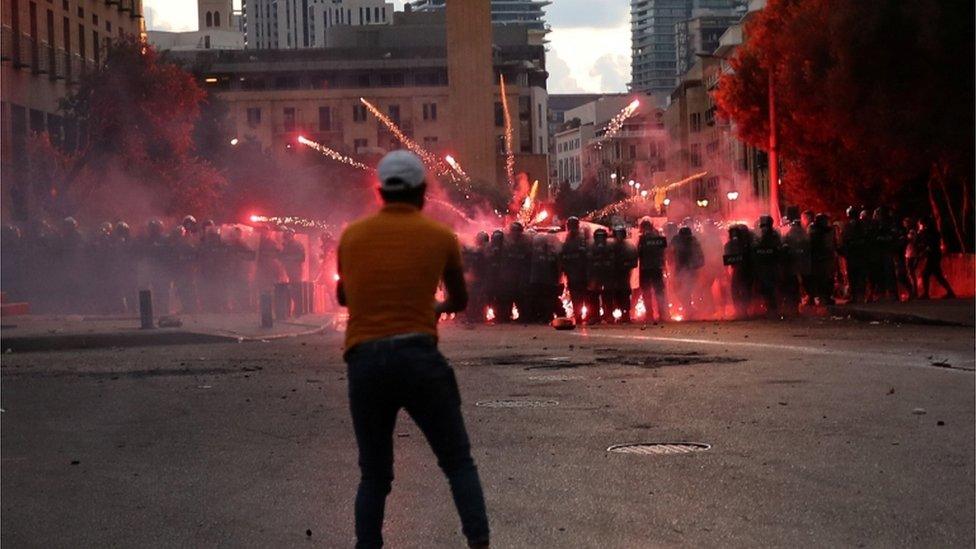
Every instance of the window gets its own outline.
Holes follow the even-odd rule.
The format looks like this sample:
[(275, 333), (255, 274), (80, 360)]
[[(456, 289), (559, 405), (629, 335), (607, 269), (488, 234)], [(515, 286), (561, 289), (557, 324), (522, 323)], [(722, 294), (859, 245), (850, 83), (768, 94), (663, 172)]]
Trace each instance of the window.
[(378, 7), (374, 7), (374, 21), (379, 23), (380, 19), (380, 8)]
[(505, 120), (503, 107), (501, 102), (495, 102), (494, 107), (494, 111), (495, 127), (505, 127)]
[(423, 120), (437, 120), (437, 103), (423, 103)]
[(369, 8), (365, 8), (365, 22), (370, 24), (371, 20), (371, 12)]
[(403, 73), (389, 73), (385, 74), (380, 74), (380, 85), (384, 87), (400, 87), (404, 86), (405, 81)]
[(221, 25), (221, 21), (220, 12), (218, 11), (219, 12), (214, 12), (213, 20), (214, 26), (215, 27), (220, 27)]
[(399, 105), (395, 104), (388, 105), (388, 115), (391, 120), (396, 124), (400, 124), (400, 109)]
[(208, 11), (205, 16), (206, 26), (207, 28), (211, 28), (213, 25), (213, 15), (212, 13)]
[(332, 131), (331, 116), (331, 108), (327, 106), (323, 106), (319, 108), (319, 131)]
[(255, 127), (261, 124), (261, 109), (256, 107), (251, 107), (247, 109), (247, 122), (250, 127)]
[(205, 35), (204, 38), (204, 48), (206, 49), (210, 49), (211, 47), (211, 39), (210, 35)]
[(368, 139), (354, 139), (354, 143), (353, 145), (355, 152), (359, 153), (361, 149), (368, 147)]
[(702, 125), (702, 118), (701, 113), (692, 113), (690, 116), (690, 131), (695, 133), (701, 131)]
[(296, 117), (295, 108), (291, 107), (287, 107), (283, 109), (283, 124), (284, 130), (289, 132), (295, 130), (296, 126)]
[(112, 25), (111, 21), (106, 21), (106, 31), (110, 33), (111, 31), (112, 33)]
[(629, 145), (629, 153), (628, 158), (631, 159), (635, 159), (637, 156), (637, 149), (636, 145)]
[(699, 167), (702, 165), (701, 152), (701, 144), (691, 144), (690, 147), (689, 160), (692, 167)]
[(543, 117), (542, 114), (542, 107), (541, 103), (537, 103), (537, 124), (540, 129), (542, 128)]
[(99, 34), (96, 30), (92, 32), (93, 46), (93, 50), (94, 60), (96, 64), (100, 64), (100, 41)]
[(439, 139), (435, 136), (425, 136), (423, 139), (423, 143), (425, 147), (430, 148), (436, 147)]
[(355, 104), (357, 105), (353, 105), (353, 122), (366, 122), (366, 106), (359, 104)]
[(83, 61), (86, 57), (86, 48), (85, 29), (84, 24), (80, 23), (79, 22), (78, 26), (79, 54)]
[(362, 88), (370, 86), (370, 78), (369, 74), (358, 74), (357, 77), (357, 86)]

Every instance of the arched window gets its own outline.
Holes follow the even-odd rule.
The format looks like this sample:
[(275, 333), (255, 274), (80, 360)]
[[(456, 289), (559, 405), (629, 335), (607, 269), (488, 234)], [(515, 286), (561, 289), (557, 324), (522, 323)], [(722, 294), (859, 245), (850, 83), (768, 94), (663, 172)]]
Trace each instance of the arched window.
[(210, 28), (211, 27), (213, 26), (213, 16), (212, 12), (207, 11), (205, 16), (206, 22), (206, 27)]
[(216, 27), (220, 27), (221, 25), (221, 19), (220, 15), (221, 15), (219, 11), (215, 12), (214, 13), (214, 26)]

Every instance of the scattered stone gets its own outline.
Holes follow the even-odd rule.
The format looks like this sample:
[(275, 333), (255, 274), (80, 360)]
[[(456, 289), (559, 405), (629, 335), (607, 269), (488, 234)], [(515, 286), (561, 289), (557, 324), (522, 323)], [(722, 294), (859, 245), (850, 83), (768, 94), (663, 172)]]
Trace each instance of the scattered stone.
[(782, 406), (786, 406), (789, 404), (785, 401), (779, 401), (778, 404)]
[(174, 316), (161, 316), (158, 321), (158, 326), (161, 328), (172, 328), (181, 327), (183, 324), (182, 320), (178, 317)]
[(407, 438), (411, 435), (408, 433), (397, 433), (397, 437), (400, 438)]
[(312, 535), (312, 531), (309, 529), (307, 529), (306, 532), (305, 531), (307, 537), (311, 537)]
[(80, 460), (73, 460), (69, 463), (72, 465), (78, 465), (80, 464)]
[(938, 421), (937, 422), (937, 426), (944, 426), (945, 424), (945, 422), (941, 420), (940, 420)]
[(914, 409), (913, 409), (912, 413), (916, 415), (925, 415), (927, 411), (923, 408), (916, 408)]

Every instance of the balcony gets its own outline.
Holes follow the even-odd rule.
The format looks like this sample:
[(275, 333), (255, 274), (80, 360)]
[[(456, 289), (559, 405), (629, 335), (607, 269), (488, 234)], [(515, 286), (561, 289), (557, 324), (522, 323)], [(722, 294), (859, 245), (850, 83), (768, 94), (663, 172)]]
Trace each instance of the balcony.
[(16, 43), (14, 34), (11, 27), (4, 25), (0, 27), (0, 61), (11, 61), (15, 59), (16, 49)]
[(54, 49), (45, 42), (36, 42), (35, 49), (33, 55), (34, 62), (33, 69), (34, 74), (49, 74), (54, 68)]
[(65, 51), (60, 49), (56, 50), (52, 49), (52, 55), (53, 55), (51, 64), (52, 70), (50, 74), (51, 79), (55, 79), (67, 80), (70, 64), (70, 59)]
[(18, 68), (30, 67), (35, 65), (38, 53), (35, 40), (22, 32), (16, 39), (16, 43), (14, 49), (14, 66)]

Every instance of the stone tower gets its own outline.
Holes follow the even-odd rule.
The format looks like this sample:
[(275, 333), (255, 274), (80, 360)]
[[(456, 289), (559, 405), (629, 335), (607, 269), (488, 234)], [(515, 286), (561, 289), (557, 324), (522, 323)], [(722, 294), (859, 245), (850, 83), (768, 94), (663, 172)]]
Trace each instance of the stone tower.
[(232, 0), (197, 0), (198, 12), (199, 30), (204, 31), (210, 29), (225, 30), (223, 31), (235, 30), (232, 25), (233, 4)]
[(496, 184), (496, 153), (494, 119), (494, 98), (498, 83), (494, 79), (492, 49), (491, 0), (447, 0), (446, 5), (448, 76), (449, 85), (451, 145), (456, 151), (456, 157), (468, 174), (474, 179)]

